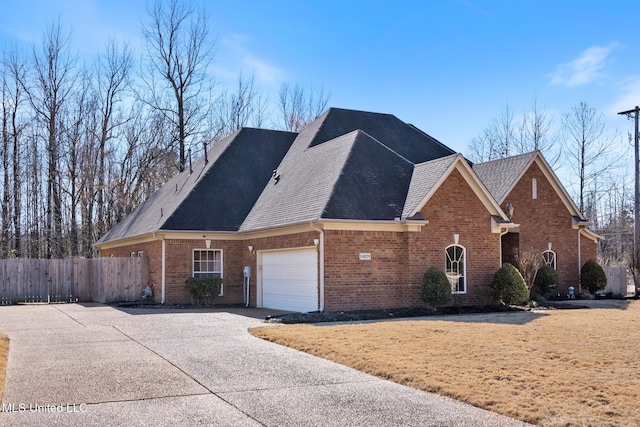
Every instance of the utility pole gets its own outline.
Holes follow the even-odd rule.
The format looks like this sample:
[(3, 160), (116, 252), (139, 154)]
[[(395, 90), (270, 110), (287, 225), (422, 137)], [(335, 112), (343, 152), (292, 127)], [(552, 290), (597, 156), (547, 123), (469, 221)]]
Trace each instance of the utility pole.
[(634, 164), (635, 176), (634, 207), (634, 248), (633, 257), (634, 263), (633, 267), (635, 271), (633, 277), (634, 275), (636, 290), (636, 294), (638, 291), (638, 273), (640, 249), (640, 176), (639, 129), (639, 122), (640, 108), (636, 105), (634, 109), (617, 113), (620, 115), (625, 115), (630, 118), (633, 118), (635, 123), (634, 146), (634, 150), (635, 160)]

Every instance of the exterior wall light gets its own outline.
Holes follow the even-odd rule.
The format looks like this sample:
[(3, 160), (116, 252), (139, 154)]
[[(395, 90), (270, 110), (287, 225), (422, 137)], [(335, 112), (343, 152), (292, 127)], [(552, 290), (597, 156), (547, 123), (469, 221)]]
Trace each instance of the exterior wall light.
[(319, 245), (320, 240), (316, 238), (312, 240), (314, 241), (313, 242), (316, 247)]
[(514, 208), (512, 204), (510, 203), (505, 206), (507, 207), (505, 207), (508, 212), (509, 218), (511, 219), (513, 215), (514, 211)]

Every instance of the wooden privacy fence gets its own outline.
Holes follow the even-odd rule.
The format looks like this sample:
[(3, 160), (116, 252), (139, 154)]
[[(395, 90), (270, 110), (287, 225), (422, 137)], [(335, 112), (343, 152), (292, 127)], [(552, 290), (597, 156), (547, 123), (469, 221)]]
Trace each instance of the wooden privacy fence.
[(142, 257), (120, 258), (111, 257), (107, 258), (81, 259), (8, 259), (0, 260), (0, 304), (13, 304), (21, 302), (96, 302), (105, 303), (140, 300), (142, 289), (148, 285), (148, 270), (146, 258)]
[(615, 295), (630, 296), (635, 295), (635, 287), (631, 275), (627, 273), (627, 269), (624, 267), (619, 267), (605, 266), (603, 267), (607, 280), (607, 285), (604, 291), (606, 292), (610, 292)]

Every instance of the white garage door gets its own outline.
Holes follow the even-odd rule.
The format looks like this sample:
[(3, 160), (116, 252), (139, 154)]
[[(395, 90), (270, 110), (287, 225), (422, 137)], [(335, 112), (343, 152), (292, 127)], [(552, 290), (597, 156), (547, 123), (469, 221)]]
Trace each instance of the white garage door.
[(318, 307), (318, 289), (317, 251), (312, 249), (268, 252), (262, 254), (262, 297), (263, 307), (291, 311), (303, 312), (316, 311)]

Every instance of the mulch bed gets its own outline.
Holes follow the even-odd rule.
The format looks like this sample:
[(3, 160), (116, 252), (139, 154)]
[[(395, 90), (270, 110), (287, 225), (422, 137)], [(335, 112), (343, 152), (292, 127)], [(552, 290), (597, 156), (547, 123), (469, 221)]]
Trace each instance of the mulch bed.
[(469, 314), (503, 312), (529, 310), (526, 308), (508, 307), (500, 305), (496, 306), (442, 307), (435, 311), (427, 307), (408, 308), (365, 310), (328, 312), (293, 313), (266, 317), (266, 323), (281, 323), (285, 324), (308, 323), (341, 322), (375, 320), (397, 318), (406, 318), (428, 316), (435, 316), (457, 314)]

